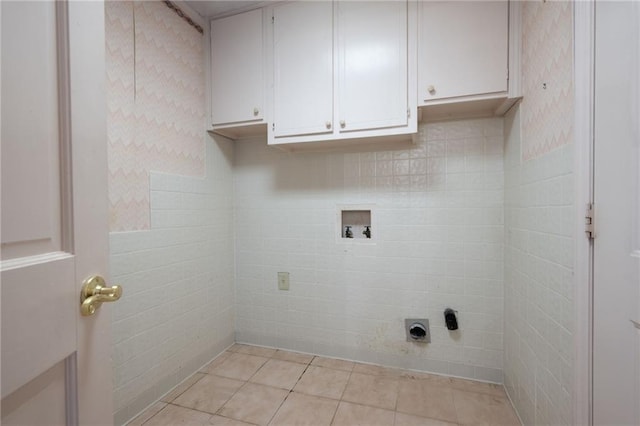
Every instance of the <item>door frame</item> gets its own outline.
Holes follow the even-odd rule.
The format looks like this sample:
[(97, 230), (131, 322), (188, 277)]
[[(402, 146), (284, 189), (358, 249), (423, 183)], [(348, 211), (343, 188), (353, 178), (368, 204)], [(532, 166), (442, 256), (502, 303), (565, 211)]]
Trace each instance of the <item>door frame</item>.
[(574, 365), (573, 424), (592, 425), (593, 389), (592, 373), (593, 369), (593, 341), (592, 337), (593, 323), (593, 241), (585, 236), (585, 216), (587, 205), (593, 203), (594, 173), (594, 118), (595, 25), (595, 0), (586, 0), (579, 2), (573, 2), (574, 14), (574, 139), (575, 146), (574, 165), (574, 206), (575, 210), (574, 247)]
[(92, 275), (102, 275), (109, 284), (109, 262), (107, 135), (105, 11), (104, 1), (66, 1), (67, 7), (70, 110), (70, 137), (72, 142), (73, 208), (73, 222), (75, 231), (73, 252), (76, 258), (76, 290), (78, 295), (77, 320), (77, 355), (76, 370), (71, 372), (70, 381), (75, 379), (78, 392), (76, 396), (77, 409), (79, 425), (95, 425), (113, 422), (113, 373), (111, 361), (112, 340), (111, 335), (111, 303), (103, 304), (95, 315), (85, 317), (81, 315), (79, 297), (83, 280)]

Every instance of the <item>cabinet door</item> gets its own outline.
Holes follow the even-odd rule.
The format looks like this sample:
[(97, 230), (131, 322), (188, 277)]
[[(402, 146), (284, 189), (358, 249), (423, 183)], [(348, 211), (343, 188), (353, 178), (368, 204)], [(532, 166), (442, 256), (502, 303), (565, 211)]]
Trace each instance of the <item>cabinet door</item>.
[(333, 133), (333, 6), (331, 1), (321, 2), (301, 2), (285, 3), (274, 8), (273, 12), (274, 64), (274, 90), (273, 131), (275, 137), (329, 133)]
[(408, 121), (407, 70), (407, 3), (396, 1), (368, 1), (364, 2), (342, 1), (337, 3), (338, 11), (338, 115), (340, 132), (345, 132), (401, 126), (406, 126)]
[(214, 125), (259, 121), (264, 118), (264, 85), (263, 32), (262, 9), (212, 21), (211, 26), (212, 76), (212, 121)]
[(508, 1), (429, 1), (421, 3), (419, 33), (419, 59), (418, 100), (422, 105), (426, 101), (464, 96), (477, 95), (507, 91), (508, 51)]

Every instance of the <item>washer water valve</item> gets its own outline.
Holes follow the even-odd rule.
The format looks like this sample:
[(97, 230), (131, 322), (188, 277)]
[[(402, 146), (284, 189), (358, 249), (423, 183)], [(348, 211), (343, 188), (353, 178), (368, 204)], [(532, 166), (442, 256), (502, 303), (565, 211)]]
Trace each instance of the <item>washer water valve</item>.
[(348, 225), (346, 225), (345, 228), (345, 238), (353, 238), (353, 231), (351, 230), (352, 226)]

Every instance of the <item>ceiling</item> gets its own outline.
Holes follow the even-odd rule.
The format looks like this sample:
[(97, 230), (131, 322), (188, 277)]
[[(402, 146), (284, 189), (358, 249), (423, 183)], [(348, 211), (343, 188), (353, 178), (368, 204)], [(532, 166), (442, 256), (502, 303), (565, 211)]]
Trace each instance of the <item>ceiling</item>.
[(186, 0), (185, 3), (186, 3), (201, 15), (206, 18), (211, 18), (225, 16), (250, 9), (255, 8), (264, 3), (264, 1), (253, 1), (235, 0), (237, 1), (226, 0), (222, 1), (218, 0)]

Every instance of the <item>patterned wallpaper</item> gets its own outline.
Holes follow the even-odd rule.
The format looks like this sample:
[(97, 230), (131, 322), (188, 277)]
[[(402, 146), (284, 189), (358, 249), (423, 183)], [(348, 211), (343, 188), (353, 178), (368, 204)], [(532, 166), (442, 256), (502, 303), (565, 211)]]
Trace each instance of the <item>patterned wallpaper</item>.
[(153, 171), (203, 177), (205, 151), (203, 126), (205, 102), (205, 89), (203, 55), (203, 36), (174, 13), (161, 2), (129, 1), (107, 1), (105, 5), (106, 19), (109, 187), (110, 209), (110, 228), (112, 232), (150, 229), (149, 197), (149, 171)]
[(572, 141), (573, 135), (573, 12), (571, 2), (565, 1), (541, 1), (526, 1), (522, 3), (522, 71), (523, 99), (521, 108), (522, 116), (522, 160), (526, 161), (541, 156)]

